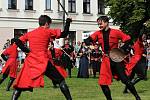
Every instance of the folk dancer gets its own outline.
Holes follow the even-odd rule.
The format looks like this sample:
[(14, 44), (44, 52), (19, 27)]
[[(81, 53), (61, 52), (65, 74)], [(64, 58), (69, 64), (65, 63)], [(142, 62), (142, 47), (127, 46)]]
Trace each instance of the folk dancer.
[[(54, 43), (52, 42), (50, 42), (48, 51), (49, 55), (49, 59), (50, 61), (53, 65), (53, 66), (57, 67), (56, 68), (63, 77), (66, 78), (67, 76), (67, 72), (65, 70), (65, 64), (62, 60), (62, 56), (63, 52), (60, 48), (54, 48)], [(55, 78), (51, 77), (54, 88), (57, 88), (57, 83), (58, 85), (57, 80), (55, 83), (55, 80), (52, 80)]]
[(10, 79), (7, 86), (6, 91), (9, 91), (11, 86), (16, 78), (17, 76), (18, 61), (17, 59), (18, 55), (17, 45), (15, 44), (13, 39), (11, 39), (11, 43), (9, 47), (5, 49), (1, 55), (2, 58), (6, 61), (4, 67), (2, 69), (2, 74), (3, 74), (1, 79), (0, 80), (0, 85), (9, 75)]
[(131, 93), (135, 96), (136, 100), (141, 100), (134, 86), (129, 79), (126, 74), (123, 65), (122, 67), (122, 63), (118, 63), (113, 61), (109, 58), (109, 52), (114, 48), (118, 48), (118, 41), (121, 40), (125, 43), (122, 48), (123, 50), (127, 52), (130, 47), (130, 37), (131, 36), (127, 35), (121, 31), (116, 29), (109, 28), (109, 18), (106, 16), (100, 16), (97, 20), (98, 25), (100, 29), (101, 30), (99, 30), (95, 32), (91, 35), (85, 40), (86, 44), (89, 44), (91, 42), (98, 42), (102, 47), (103, 55), (101, 65), (100, 73), (99, 77), (99, 81), (98, 82), (101, 87), (103, 92), (107, 99), (108, 100), (112, 100), (111, 93), (111, 92), (108, 85), (111, 85), (112, 81), (112, 75), (117, 75), (118, 77), (121, 81), (123, 83), (127, 86)]
[(65, 40), (65, 43), (62, 47), (63, 52), (64, 51), (62, 56), (63, 62), (65, 62), (66, 63), (65, 68), (67, 71), (68, 69), (68, 74), (69, 78), (73, 77), (71, 75), (72, 71), (71, 70), (74, 66), (74, 57), (75, 59), (74, 54), (74, 47), (70, 45), (68, 40)]
[[(144, 47), (143, 42), (145, 38), (144, 35), (145, 37), (144, 33), (143, 35), (140, 35), (136, 40), (133, 45), (132, 47), (133, 51), (133, 54), (135, 55), (132, 55), (129, 61), (126, 65), (126, 72), (128, 76), (129, 76), (131, 81), (133, 85), (137, 83), (141, 80), (144, 80), (146, 76), (146, 68), (147, 70), (146, 66), (147, 68), (146, 63), (147, 63), (146, 61), (146, 57), (143, 56), (144, 52)], [(124, 93), (128, 93), (127, 88), (126, 86), (123, 92)], [(137, 74), (137, 77), (134, 78), (135, 74)]]
[[(27, 33), (20, 37), (19, 39), (15, 39), (16, 44), (17, 44), (22, 51), (28, 52), (28, 56), (25, 58), (23, 66), (13, 86), (15, 90), (14, 91), (12, 96), (12, 100), (18, 100), (19, 97), (22, 91), (28, 90), (29, 91), (33, 91), (33, 88), (38, 87), (44, 87), (44, 75), (46, 75), (48, 77), (53, 77), (53, 81), (54, 79), (59, 85), (62, 92), (66, 98), (68, 100), (72, 100), (72, 98), (70, 94), (70, 92), (66, 83), (63, 76), (62, 76), (52, 64), (49, 60), (48, 53), (48, 46), (51, 39), (59, 38), (63, 38), (67, 36), (68, 34), (70, 24), (71, 20), (70, 18), (67, 18), (65, 27), (63, 32), (62, 33), (60, 29), (51, 29), (50, 26), (52, 21), (50, 17), (46, 15), (41, 15), (39, 18), (39, 27), (34, 30)], [(23, 44), (27, 41), (29, 41), (29, 49), (26, 49)]]
[(99, 49), (99, 48), (98, 44), (94, 44), (94, 48), (91, 53), (91, 61), (93, 70), (93, 74), (94, 76), (92, 77), (96, 78), (96, 72), (99, 72), (100, 71), (100, 67), (101, 61), (102, 53)]

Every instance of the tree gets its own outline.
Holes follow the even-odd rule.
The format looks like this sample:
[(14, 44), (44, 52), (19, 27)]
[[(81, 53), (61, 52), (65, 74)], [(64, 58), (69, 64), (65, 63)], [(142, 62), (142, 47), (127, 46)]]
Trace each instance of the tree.
[(125, 32), (132, 35), (136, 33), (140, 34), (143, 33), (147, 33), (147, 35), (150, 31), (149, 32), (150, 28), (150, 0), (105, 0), (106, 6), (108, 6), (110, 9), (109, 13), (108, 13), (111, 17), (113, 19), (113, 23), (121, 26), (119, 27)]

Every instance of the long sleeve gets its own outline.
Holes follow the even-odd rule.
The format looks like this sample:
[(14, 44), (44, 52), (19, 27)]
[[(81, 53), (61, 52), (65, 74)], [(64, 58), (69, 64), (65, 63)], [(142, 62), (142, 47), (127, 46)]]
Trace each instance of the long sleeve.
[(18, 47), (24, 52), (29, 53), (30, 52), (29, 48), (25, 47), (21, 40), (19, 39), (14, 39), (15, 42)]
[(3, 54), (1, 54), (1, 56), (3, 59), (3, 60), (7, 61), (9, 59)]
[(64, 26), (64, 30), (65, 31), (61, 32), (61, 34), (60, 38), (64, 38), (69, 34), (70, 22), (73, 21), (69, 18), (67, 18), (66, 21), (65, 28)]
[(84, 39), (84, 41), (86, 45), (90, 45), (91, 42), (93, 42), (92, 38), (90, 36), (86, 39)]
[(129, 53), (132, 47), (133, 43), (131, 39), (127, 41), (126, 41), (124, 45), (121, 47), (119, 48), (124, 49), (122, 50), (126, 53)]

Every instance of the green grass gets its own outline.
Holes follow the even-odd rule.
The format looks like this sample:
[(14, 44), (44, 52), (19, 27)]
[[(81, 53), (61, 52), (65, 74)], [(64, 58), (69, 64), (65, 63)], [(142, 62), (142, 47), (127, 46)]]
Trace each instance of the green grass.
[[(66, 81), (70, 89), (72, 96), (73, 100), (106, 100), (99, 86), (98, 85), (98, 78), (93, 79), (95, 78), (82, 79), (76, 78), (77, 71), (75, 68), (73, 71), (73, 77), (71, 78), (67, 78)], [(50, 80), (46, 77), (45, 78), (45, 87), (43, 88), (38, 88), (34, 89), (34, 92), (23, 92), (20, 97), (19, 100), (65, 100), (65, 99), (62, 93), (61, 93), (59, 88), (54, 89)], [(112, 85), (110, 87), (112, 94), (113, 100), (135, 100), (131, 93), (125, 94), (122, 93), (124, 86), (120, 81), (116, 81), (114, 80)], [(138, 92), (142, 99), (143, 100), (150, 100), (150, 79), (146, 81), (142, 81), (137, 84), (136, 83), (136, 88)], [(10, 100), (13, 91), (12, 88), (10, 92), (6, 92), (5, 89), (7, 85), (8, 80), (7, 78), (0, 86), (0, 100)], [(148, 78), (150, 78), (150, 70), (148, 73)]]

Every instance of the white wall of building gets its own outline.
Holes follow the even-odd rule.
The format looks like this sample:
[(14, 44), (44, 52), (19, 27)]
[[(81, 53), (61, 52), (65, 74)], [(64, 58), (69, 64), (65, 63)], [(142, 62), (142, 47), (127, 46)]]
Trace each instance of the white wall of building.
[[(12, 10), (8, 9), (8, 0), (0, 0), (0, 44), (1, 42), (0, 50), (0, 54), (2, 51), (3, 45), (6, 41), (9, 37), (9, 39), (14, 37), (14, 29), (28, 29), (28, 31), (35, 29), (37, 26), (38, 28), (38, 18), (41, 14), (45, 14), (50, 16), (53, 20), (52, 28), (56, 28), (57, 27), (63, 29), (62, 21), (63, 17), (63, 14), (59, 12), (58, 11), (58, 5), (57, 0), (51, 0), (52, 4), (52, 10), (50, 11), (45, 11), (45, 0), (33, 0), (33, 11), (25, 10), (25, 0), (17, 0), (17, 8), (16, 10)], [(101, 15), (96, 14), (98, 13), (97, 7), (98, 9), (97, 0), (91, 0), (91, 4), (90, 8), (91, 10), (91, 14), (83, 14), (83, 0), (76, 0), (76, 13), (69, 13), (69, 16), (67, 17), (71, 17), (73, 20), (70, 27), (70, 31), (76, 31), (76, 41), (82, 41), (82, 33), (85, 31), (94, 31), (98, 29), (96, 22), (97, 17)], [(68, 10), (68, 0), (65, 0), (65, 8), (67, 12)]]

